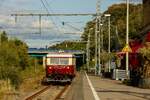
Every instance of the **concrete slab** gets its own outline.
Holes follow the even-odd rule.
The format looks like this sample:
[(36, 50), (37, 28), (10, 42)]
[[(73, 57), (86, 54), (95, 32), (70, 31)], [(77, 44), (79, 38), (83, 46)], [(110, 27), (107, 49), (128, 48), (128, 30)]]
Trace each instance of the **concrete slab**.
[(68, 93), (65, 98), (65, 100), (84, 100), (83, 89), (83, 74), (82, 73), (78, 73), (75, 79), (72, 83), (69, 91), (68, 92)]
[(91, 89), (88, 82), (87, 78), (84, 73), (83, 80), (83, 86), (84, 96), (84, 100), (95, 100)]
[(119, 81), (107, 79), (103, 79), (97, 76), (89, 76), (89, 78), (91, 81), (95, 89), (98, 94), (98, 95), (100, 98), (100, 100), (150, 100), (150, 89), (143, 89), (130, 86), (127, 86), (123, 84)]

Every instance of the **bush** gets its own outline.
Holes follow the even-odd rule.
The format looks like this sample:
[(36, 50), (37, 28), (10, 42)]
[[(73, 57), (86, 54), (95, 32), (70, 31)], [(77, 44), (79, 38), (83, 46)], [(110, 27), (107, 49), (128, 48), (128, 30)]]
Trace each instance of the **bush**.
[(16, 88), (18, 88), (21, 83), (22, 83), (22, 79), (20, 75), (19, 71), (11, 71), (8, 75), (9, 80), (10, 78), (11, 85), (15, 87)]
[(147, 79), (140, 79), (139, 86), (139, 87), (144, 88), (150, 88), (150, 78), (145, 78)]
[(0, 79), (3, 80), (10, 80), (10, 83), (17, 88), (21, 83), (22, 79), (21, 80), (20, 72), (24, 69), (29, 66), (29, 62), (28, 58), (29, 59), (27, 51), (27, 47), (26, 44), (21, 41), (17, 39), (8, 39), (8, 38), (5, 32), (4, 31), (1, 35), (0, 33), (1, 37), (1, 41), (2, 39), (0, 46)]

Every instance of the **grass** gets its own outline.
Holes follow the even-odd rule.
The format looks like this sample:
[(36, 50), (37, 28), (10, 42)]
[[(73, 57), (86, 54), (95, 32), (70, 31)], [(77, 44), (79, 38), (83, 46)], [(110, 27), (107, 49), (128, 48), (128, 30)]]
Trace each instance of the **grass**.
[(11, 89), (12, 88), (9, 80), (8, 81), (4, 80), (0, 80), (0, 100), (2, 100), (2, 98), (5, 94), (6, 93), (10, 91)]
[[(42, 77), (44, 76), (45, 72), (43, 67), (41, 66), (37, 66), (36, 68), (34, 67), (30, 67), (25, 70), (21, 73), (23, 75), (21, 75), (23, 79), (23, 83), (21, 84), (20, 89), (25, 91), (29, 89), (35, 89), (40, 85)], [(34, 85), (31, 85), (32, 84)]]
[[(20, 77), (21, 75), (22, 82), (19, 87), (17, 91), (16, 89), (16, 91), (26, 92), (31, 91), (38, 88), (39, 87), (40, 87), (41, 80), (45, 73), (44, 68), (40, 65), (39, 65), (35, 67), (33, 66), (29, 67), (24, 70), (20, 72)], [(5, 95), (7, 92), (13, 91), (13, 87), (11, 86), (10, 82), (9, 82), (5, 80), (0, 80), (0, 100), (2, 100), (2, 99)]]

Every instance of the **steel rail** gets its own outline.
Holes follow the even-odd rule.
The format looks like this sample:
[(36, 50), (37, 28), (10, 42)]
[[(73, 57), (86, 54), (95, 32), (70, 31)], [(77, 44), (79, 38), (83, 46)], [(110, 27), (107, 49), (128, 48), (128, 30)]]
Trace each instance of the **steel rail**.
[(31, 100), (41, 94), (46, 91), (50, 88), (51, 88), (51, 84), (50, 86), (48, 86), (41, 90), (26, 98), (25, 100)]
[(58, 100), (61, 99), (61, 98), (63, 94), (68, 88), (70, 85), (66, 85), (59, 93), (54, 100)]

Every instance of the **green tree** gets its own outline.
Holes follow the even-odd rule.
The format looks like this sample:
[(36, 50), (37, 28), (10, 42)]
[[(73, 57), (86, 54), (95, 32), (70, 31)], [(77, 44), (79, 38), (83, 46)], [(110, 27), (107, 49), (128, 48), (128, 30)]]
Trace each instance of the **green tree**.
[(86, 43), (81, 41), (82, 42), (73, 42), (65, 41), (59, 44), (54, 45), (48, 48), (54, 49), (63, 50), (85, 50)]
[(1, 36), (0, 37), (0, 42), (4, 42), (8, 41), (8, 39), (7, 35), (5, 31), (1, 32), (0, 33)]
[(13, 41), (17, 49), (18, 55), (20, 59), (19, 60), (20, 65), (22, 68), (23, 69), (24, 69), (29, 66), (29, 62), (28, 49), (27, 45), (21, 41), (17, 39), (13, 40), (12, 43)]
[(150, 43), (148, 42), (145, 44), (148, 46), (145, 47), (140, 49), (140, 53), (142, 56), (141, 62), (142, 62), (144, 63), (140, 66), (141, 70), (140, 68), (141, 77), (140, 86), (144, 88), (150, 88)]
[[(120, 50), (123, 48), (126, 42), (125, 43), (126, 35), (126, 4), (122, 3), (120, 4), (115, 4), (109, 7), (102, 15), (107, 14), (111, 14), (111, 47), (111, 51)], [(132, 39), (137, 38), (141, 35), (138, 33), (140, 33), (142, 26), (142, 21), (143, 17), (142, 12), (142, 5), (140, 4), (130, 4), (130, 14), (129, 19), (130, 17), (129, 26), (129, 38)], [(103, 41), (103, 50), (106, 51), (107, 51), (108, 47), (108, 41), (105, 40), (108, 40), (108, 18), (102, 16), (102, 20), (103, 26), (102, 25)], [(81, 37), (83, 41), (87, 41), (87, 39), (89, 32), (90, 28), (93, 28), (93, 32), (91, 34), (92, 38), (91, 41), (95, 41), (95, 18), (94, 20), (87, 23), (83, 33)], [(95, 43), (91, 43), (91, 52), (94, 57), (94, 55)], [(117, 37), (116, 30), (116, 26), (118, 30), (118, 35)]]
[(17, 39), (8, 39), (7, 35), (4, 31), (1, 35), (1, 41), (2, 39), (0, 46), (0, 79), (7, 80), (9, 79), (14, 86), (17, 87), (21, 82), (20, 72), (28, 66), (29, 66), (29, 59), (27, 51), (28, 49), (27, 50), (27, 45), (21, 41)]

